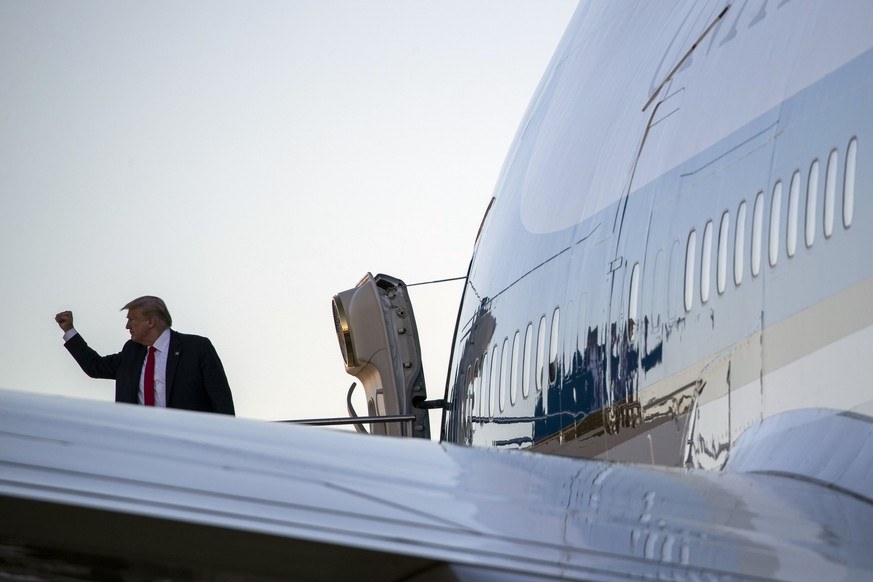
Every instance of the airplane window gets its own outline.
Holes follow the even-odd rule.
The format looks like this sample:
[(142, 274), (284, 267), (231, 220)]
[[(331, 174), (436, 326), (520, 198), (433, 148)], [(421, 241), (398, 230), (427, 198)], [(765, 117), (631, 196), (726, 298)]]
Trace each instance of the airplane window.
[(509, 339), (505, 338), (503, 343), (502, 352), (501, 371), (500, 375), (499, 392), (498, 406), (501, 413), (504, 409), (510, 380), (510, 372), (511, 356), (509, 348)]
[(730, 222), (729, 217), (729, 211), (725, 211), (722, 216), (719, 232), (719, 236), (717, 262), (717, 289), (719, 294), (724, 293), (726, 285), (727, 269), (727, 253), (729, 229)]
[(771, 203), (769, 242), (769, 262), (771, 266), (776, 266), (778, 260), (779, 244), (779, 231), (781, 211), (782, 189), (782, 182), (780, 180), (775, 183)]
[[(571, 375), (573, 371), (573, 355), (577, 346), (575, 341), (578, 336), (577, 330), (571, 325), (567, 325), (563, 330), (566, 335), (559, 343), (563, 348), (563, 352), (559, 358), (563, 362), (564, 375)], [(570, 300), (564, 310), (564, 316), (568, 322), (576, 321), (576, 301)]]
[(701, 299), (703, 303), (707, 302), (710, 294), (711, 278), (711, 262), (712, 240), (712, 221), (708, 220), (704, 229), (701, 262)]
[(555, 383), (557, 379), (558, 365), (559, 364), (558, 357), (559, 323), (559, 308), (556, 308), (553, 314), (551, 330), (549, 353), (549, 383), (550, 385)]
[(807, 192), (805, 235), (806, 246), (811, 248), (814, 243), (817, 211), (816, 212), (818, 194), (819, 168), (819, 162), (817, 159), (812, 162), (809, 173)]
[(636, 328), (639, 322), (638, 317), (638, 304), (639, 282), (639, 264), (638, 262), (633, 265), (631, 276), (628, 310), (628, 328), (627, 333), (629, 341), (634, 341), (636, 333)]
[(485, 352), (482, 356), (482, 376), (479, 383), (479, 406), (477, 407), (479, 411), (479, 418), (480, 422), (488, 413), (487, 407), (485, 403), (488, 402), (488, 352)]
[(476, 417), (480, 415), (476, 409), (476, 407), (481, 400), (482, 378), (482, 368), (481, 363), (477, 358), (473, 365), (474, 375), (474, 384), (471, 396), (470, 415), (473, 415), (475, 410)]
[(485, 399), (485, 393), (488, 389), (488, 353), (486, 352), (479, 363), (479, 378), (477, 382), (476, 397), (478, 401), (476, 404), (476, 408), (479, 412), (480, 422), (483, 416), (482, 403)]
[(653, 263), (652, 272), (654, 276), (654, 283), (651, 288), (651, 294), (650, 292), (651, 302), (648, 311), (651, 315), (653, 330), (657, 330), (660, 326), (661, 314), (664, 308), (662, 303), (663, 299), (663, 292), (664, 280), (662, 271), (663, 269), (663, 249), (658, 249)]
[(532, 323), (528, 323), (525, 336), (524, 347), (523, 368), (522, 387), (523, 397), (527, 399), (530, 392), (531, 366), (532, 354), (532, 334), (533, 332)]
[(795, 170), (790, 184), (788, 204), (787, 239), (787, 255), (792, 258), (796, 252), (798, 233), (798, 214), (800, 183), (800, 172)]
[(473, 374), (473, 366), (468, 366), (466, 373), (466, 395), (465, 409), (463, 415), (465, 422), (469, 422), (472, 412), (473, 392), (475, 388), (475, 380)]
[(667, 276), (667, 301), (668, 317), (670, 322), (675, 321), (679, 314), (683, 303), (684, 287), (684, 282), (682, 273), (683, 263), (686, 259), (682, 254), (680, 241), (676, 238), (672, 243), (669, 261), (669, 270)]
[(582, 293), (578, 302), (577, 319), (577, 323), (574, 327), (572, 324), (567, 326), (567, 328), (574, 328), (570, 330), (574, 337), (572, 351), (570, 357), (578, 357), (577, 366), (582, 366), (582, 355), (585, 350), (585, 346), (587, 343), (587, 333), (584, 332), (587, 322), (587, 293)]
[(491, 418), (496, 410), (495, 403), (497, 397), (497, 393), (499, 378), (499, 360), (497, 348), (496, 344), (492, 347), (491, 364), (491, 368), (489, 390), (488, 413), (488, 417)]
[(751, 270), (753, 276), (757, 276), (760, 272), (761, 264), (762, 237), (763, 223), (763, 192), (759, 192), (756, 197), (754, 209), (753, 211), (751, 257)]
[(735, 235), (734, 264), (734, 279), (736, 286), (742, 283), (744, 268), (745, 225), (746, 219), (746, 202), (742, 201), (739, 206), (737, 216)]
[(539, 325), (537, 344), (536, 365), (535, 377), (536, 379), (536, 387), (537, 391), (541, 391), (543, 387), (545, 376), (544, 377), (545, 359), (545, 335), (546, 319), (544, 315), (541, 318)]
[(519, 366), (520, 362), (519, 358), (520, 344), (520, 332), (516, 330), (514, 337), (512, 347), (511, 369), (510, 386), (510, 404), (515, 405), (517, 398), (519, 378)]
[(838, 156), (837, 150), (833, 150), (830, 154), (826, 171), (825, 184), (824, 215), (824, 234), (827, 239), (833, 234), (837, 174)]
[(855, 190), (855, 181), (857, 150), (857, 138), (852, 138), (849, 143), (846, 162), (844, 183), (843, 200), (843, 223), (845, 228), (851, 227), (853, 218)]
[(694, 269), (695, 259), (696, 237), (696, 231), (692, 229), (687, 240), (685, 271), (684, 303), (686, 311), (690, 311), (693, 305), (694, 283)]

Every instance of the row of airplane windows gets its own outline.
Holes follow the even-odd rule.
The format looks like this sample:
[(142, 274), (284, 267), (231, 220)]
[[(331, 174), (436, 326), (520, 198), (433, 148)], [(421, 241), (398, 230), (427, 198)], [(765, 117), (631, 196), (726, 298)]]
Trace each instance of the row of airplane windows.
[[(466, 378), (470, 398), (474, 400), (468, 409), (472, 413), (474, 405), (479, 418), (490, 417), (498, 410), (502, 412), (505, 408), (507, 394), (511, 405), (515, 405), (518, 400), (520, 389), (522, 398), (526, 399), (530, 396), (532, 384), (537, 392), (557, 380), (559, 336), (560, 308), (556, 308), (553, 313), (550, 330), (545, 315), (540, 318), (536, 341), (536, 350), (533, 344), (533, 323), (528, 323), (522, 343), (521, 331), (517, 329), (512, 339), (505, 337), (501, 346), (496, 344), (471, 366), (467, 368)], [(549, 336), (548, 349), (548, 384), (546, 384), (546, 339), (547, 332)]]
[[(815, 159), (810, 165), (806, 178), (806, 189), (804, 239), (807, 248), (811, 248), (816, 240), (818, 215), (822, 215), (822, 229), (825, 239), (829, 238), (834, 234), (839, 171), (839, 149), (833, 149), (829, 154), (825, 171), (823, 210), (818, 210), (821, 187), (819, 159)], [(786, 234), (784, 239), (785, 251), (789, 259), (795, 256), (798, 249), (802, 177), (799, 169), (793, 172), (788, 189)], [(846, 151), (842, 187), (842, 223), (844, 228), (849, 228), (853, 221), (858, 140), (854, 137), (849, 141)], [(776, 180), (770, 201), (768, 255), (770, 267), (776, 267), (780, 257), (783, 192), (783, 180)], [(751, 277), (757, 277), (761, 272), (764, 241), (764, 190), (755, 196), (752, 217), (750, 256)], [(737, 210), (734, 234), (733, 279), (736, 287), (742, 283), (745, 272), (747, 203), (743, 199)], [(711, 298), (712, 267), (713, 220), (709, 219), (704, 226), (701, 246), (699, 298), (703, 305)], [(716, 257), (716, 288), (719, 295), (726, 291), (728, 264), (728, 241), (730, 226), (730, 210), (725, 210), (720, 221)], [(687, 239), (684, 286), (684, 305), (687, 312), (694, 307), (696, 277), (697, 230), (692, 228)]]
[[(533, 343), (534, 323), (528, 323), (523, 340), (519, 329), (512, 338), (506, 337), (501, 344), (497, 344), (466, 370), (471, 415), (475, 406), (479, 418), (490, 418), (498, 410), (503, 413), (508, 398), (510, 406), (516, 404), (520, 389), (522, 398), (528, 399), (533, 381), (537, 392), (556, 381), (558, 364), (560, 308), (553, 311), (550, 329), (545, 314), (539, 321), (535, 350)], [(835, 148), (829, 154), (825, 171), (823, 211), (818, 210), (821, 187), (819, 159), (812, 161), (807, 174), (806, 189), (804, 239), (807, 248), (811, 248), (816, 240), (818, 215), (822, 215), (822, 230), (825, 238), (830, 238), (834, 233), (840, 154)], [(801, 172), (795, 169), (789, 185), (785, 248), (788, 258), (794, 257), (798, 249), (800, 208)], [(851, 226), (854, 213), (855, 179), (858, 142), (853, 136), (846, 150), (842, 189), (842, 222), (845, 229)], [(752, 214), (750, 260), (751, 277), (757, 277), (761, 272), (764, 241), (764, 190), (755, 196)], [(780, 254), (783, 182), (778, 179), (773, 188), (770, 202), (768, 256), (770, 267), (776, 267)], [(726, 209), (720, 219), (715, 262), (717, 294), (723, 294), (727, 288), (729, 236), (731, 225), (731, 211)], [(742, 283), (745, 271), (747, 203), (744, 199), (738, 206), (734, 228), (733, 279), (736, 287)], [(712, 270), (713, 219), (705, 223), (702, 239), (700, 266), (700, 300), (704, 305), (711, 298)], [(687, 312), (694, 307), (697, 257), (697, 231), (693, 228), (688, 237), (685, 258), (684, 303)], [(636, 262), (631, 269), (628, 303), (628, 341), (634, 341), (638, 314), (640, 263)], [(546, 361), (546, 345), (547, 333), (549, 337), (548, 356)], [(548, 362), (548, 384), (546, 384), (546, 362)]]

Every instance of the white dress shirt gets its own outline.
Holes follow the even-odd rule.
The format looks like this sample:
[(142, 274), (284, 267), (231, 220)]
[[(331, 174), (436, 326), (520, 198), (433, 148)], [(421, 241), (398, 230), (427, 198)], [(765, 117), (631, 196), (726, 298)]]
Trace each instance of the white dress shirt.
[[(166, 328), (153, 345), (156, 349), (155, 354), (155, 363), (154, 376), (155, 384), (154, 407), (167, 407), (166, 390), (166, 381), (167, 357), (169, 349), (170, 337), (170, 329)], [(146, 361), (144, 360), (139, 382), (138, 402), (143, 405), (143, 388), (145, 368)]]

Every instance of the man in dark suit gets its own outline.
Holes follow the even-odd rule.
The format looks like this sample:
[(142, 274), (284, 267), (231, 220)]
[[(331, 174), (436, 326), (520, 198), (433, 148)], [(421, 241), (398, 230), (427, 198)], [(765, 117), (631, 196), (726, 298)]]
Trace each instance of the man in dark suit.
[(179, 333), (170, 329), (172, 320), (164, 301), (157, 297), (143, 296), (130, 302), (121, 309), (128, 309), (126, 328), (130, 331), (131, 338), (116, 355), (101, 356), (89, 346), (73, 326), (73, 312), (66, 311), (57, 314), (54, 318), (64, 332), (65, 346), (86, 374), (93, 378), (116, 379), (116, 402), (229, 414), (235, 414), (231, 391), (221, 362), (211, 342), (205, 337)]

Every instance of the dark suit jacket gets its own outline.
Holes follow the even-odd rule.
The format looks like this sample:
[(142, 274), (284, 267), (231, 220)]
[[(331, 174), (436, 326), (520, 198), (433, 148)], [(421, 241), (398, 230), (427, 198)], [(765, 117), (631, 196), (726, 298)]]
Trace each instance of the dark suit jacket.
[[(199, 336), (179, 333), (171, 330), (166, 373), (167, 407), (230, 414), (235, 414), (231, 391), (220, 359), (209, 339)], [(115, 402), (138, 404), (139, 381), (147, 351), (146, 347), (131, 340), (124, 345), (121, 352), (106, 356), (101, 356), (87, 345), (81, 334), (77, 334), (64, 344), (86, 374), (93, 378), (116, 379)]]

